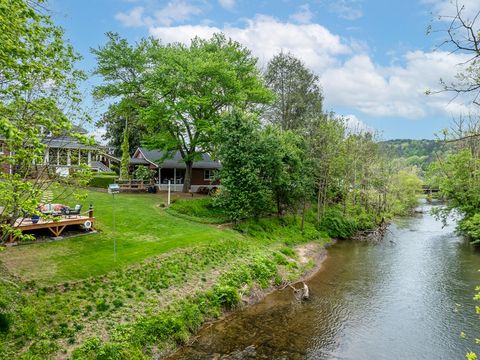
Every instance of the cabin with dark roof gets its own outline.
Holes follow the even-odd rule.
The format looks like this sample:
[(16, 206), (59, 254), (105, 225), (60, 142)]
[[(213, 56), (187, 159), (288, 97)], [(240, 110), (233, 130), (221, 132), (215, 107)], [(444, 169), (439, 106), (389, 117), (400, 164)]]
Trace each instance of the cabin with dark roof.
[[(130, 160), (130, 165), (133, 169), (139, 166), (147, 166), (151, 169), (156, 171), (155, 182), (160, 190), (167, 190), (169, 181), (170, 181), (172, 191), (182, 191), (185, 176), (186, 166), (179, 151), (168, 157), (166, 153), (160, 150), (149, 150), (139, 146), (136, 150)], [(215, 180), (215, 172), (221, 168), (220, 162), (212, 159), (208, 153), (202, 153), (200, 159), (193, 163), (192, 172), (191, 191), (195, 192), (202, 188), (206, 188), (210, 189), (214, 187), (218, 187), (218, 181)]]

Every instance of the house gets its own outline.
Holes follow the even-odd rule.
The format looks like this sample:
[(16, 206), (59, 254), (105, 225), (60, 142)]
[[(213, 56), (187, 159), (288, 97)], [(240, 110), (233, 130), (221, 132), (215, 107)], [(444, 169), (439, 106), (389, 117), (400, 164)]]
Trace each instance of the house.
[[(136, 150), (130, 160), (130, 167), (147, 166), (151, 169), (156, 171), (155, 182), (160, 190), (167, 190), (169, 179), (171, 184), (171, 190), (176, 191), (182, 191), (185, 176), (186, 166), (182, 159), (180, 152), (178, 151), (171, 157), (166, 157), (164, 152), (160, 150), (148, 150), (139, 146)], [(210, 189), (219, 185), (215, 180), (215, 172), (222, 167), (220, 162), (211, 159), (210, 154), (203, 153), (200, 160), (194, 162), (192, 172), (191, 191), (195, 192), (202, 187)]]
[[(36, 167), (47, 166), (52, 169), (58, 174), (62, 176), (68, 175), (71, 169), (79, 166), (82, 164), (88, 164), (94, 172), (111, 172), (110, 166), (112, 162), (119, 162), (121, 161), (111, 155), (111, 149), (107, 147), (99, 145), (86, 145), (82, 143), (75, 138), (70, 136), (61, 136), (59, 137), (44, 137), (43, 142), (46, 146), (44, 157), (41, 164), (34, 164)], [(0, 155), (8, 154), (8, 150), (0, 137)], [(11, 165), (2, 164), (2, 170), (6, 172), (15, 172)]]

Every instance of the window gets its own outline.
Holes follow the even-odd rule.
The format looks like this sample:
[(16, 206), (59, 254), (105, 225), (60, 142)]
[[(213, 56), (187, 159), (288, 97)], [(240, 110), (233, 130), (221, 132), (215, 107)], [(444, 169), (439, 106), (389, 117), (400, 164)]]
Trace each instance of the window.
[(215, 180), (215, 176), (216, 174), (215, 170), (211, 169), (205, 169), (204, 172), (204, 180), (212, 181)]

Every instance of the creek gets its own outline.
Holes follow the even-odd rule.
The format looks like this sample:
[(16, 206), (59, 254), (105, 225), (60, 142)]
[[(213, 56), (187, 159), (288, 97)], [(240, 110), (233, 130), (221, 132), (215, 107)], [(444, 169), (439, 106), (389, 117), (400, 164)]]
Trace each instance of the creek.
[(430, 214), (432, 205), (424, 204), (418, 208), (423, 212), (413, 217), (398, 219), (391, 224), (384, 239), (378, 243), (362, 241), (340, 241), (328, 249), (328, 256), (321, 268), (307, 283), (310, 289), (310, 301), (298, 302), (290, 288), (272, 293), (256, 305), (244, 308), (217, 322), (204, 326), (192, 342), (175, 353), (170, 359), (465, 359), (465, 353), (470, 350), (480, 353), (480, 346), (475, 344), (475, 337), (480, 337), (480, 321), (475, 312), (474, 289), (480, 282), (480, 253), (476, 251), (462, 238), (456, 235), (454, 218), (445, 227)]

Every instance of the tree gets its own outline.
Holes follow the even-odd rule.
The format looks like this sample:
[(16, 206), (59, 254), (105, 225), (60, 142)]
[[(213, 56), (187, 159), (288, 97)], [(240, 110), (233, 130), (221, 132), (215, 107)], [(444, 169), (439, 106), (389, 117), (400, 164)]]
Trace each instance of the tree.
[(129, 175), (129, 162), (130, 160), (129, 145), (128, 128), (126, 124), (124, 130), (123, 134), (122, 151), (122, 152), (120, 175), (121, 180), (122, 179), (128, 179)]
[(146, 138), (149, 147), (160, 148), (167, 152), (179, 151), (186, 166), (183, 192), (189, 192), (191, 182), (192, 165), (202, 152), (214, 150), (213, 135), (223, 113), (228, 110), (237, 107), (241, 109), (252, 109), (271, 100), (271, 94), (263, 85), (256, 66), (257, 59), (251, 56), (250, 51), (238, 43), (220, 34), (216, 34), (209, 41), (194, 37), (189, 47), (182, 44), (172, 44), (162, 47), (158, 46), (151, 49), (152, 66), (145, 82), (146, 94), (149, 104), (142, 113), (142, 119), (152, 135)]
[(321, 116), (316, 119), (312, 120), (308, 126), (307, 139), (308, 153), (312, 163), (312, 172), (317, 194), (317, 221), (320, 221), (329, 200), (329, 191), (338, 185), (339, 176), (341, 176), (340, 171), (342, 164), (343, 143), (345, 134), (345, 127), (343, 122), (332, 114)]
[(280, 126), (283, 130), (301, 130), (305, 129), (307, 121), (314, 119), (322, 114), (323, 97), (321, 91), (318, 81), (318, 76), (312, 72), (297, 58), (290, 53), (280, 52), (269, 61), (265, 74), (265, 80), (268, 87), (276, 96), (275, 101), (266, 110), (264, 116), (270, 123)]
[(122, 39), (117, 33), (107, 32), (107, 44), (96, 49), (90, 49), (96, 58), (97, 64), (93, 74), (102, 77), (103, 83), (94, 87), (93, 93), (94, 98), (99, 101), (112, 100), (116, 101), (109, 105), (108, 109), (97, 123), (97, 126), (104, 126), (106, 130), (105, 137), (115, 149), (115, 152), (119, 157), (122, 153), (121, 148), (126, 122), (129, 126), (128, 136), (131, 149), (140, 146), (140, 140), (146, 133), (146, 127), (139, 122), (139, 111), (148, 105), (147, 99), (144, 95), (145, 72), (150, 63), (148, 52), (152, 47), (159, 46), (158, 42), (152, 39), (144, 39), (131, 46), (126, 39)]
[[(41, 12), (42, 1), (11, 0), (0, 3), (0, 134), (5, 147), (0, 157), (0, 162), (12, 170), (0, 172), (0, 202), (3, 208), (0, 214), (1, 231), (0, 240), (4, 241), (10, 234), (23, 237), (13, 226), (22, 211), (29, 213), (35, 213), (42, 192), (58, 180), (46, 166), (41, 166), (48, 139), (53, 136), (70, 135), (86, 141), (85, 137), (78, 133), (72, 124), (72, 120), (78, 120), (82, 114), (79, 107), (80, 99), (77, 83), (84, 79), (84, 74), (74, 69), (74, 64), (79, 58), (71, 46), (64, 42), (62, 29), (54, 25), (49, 17)], [(83, 173), (80, 168), (74, 175), (80, 178)]]
[[(458, 73), (456, 81), (451, 83), (447, 83), (441, 79), (442, 91), (449, 91), (455, 93), (457, 96), (461, 94), (471, 94), (473, 97), (473, 104), (480, 105), (479, 97), (480, 95), (480, 27), (477, 21), (480, 15), (480, 11), (470, 17), (466, 14), (466, 6), (455, 1), (455, 13), (452, 15), (440, 15), (438, 19), (448, 21), (448, 28), (441, 30), (447, 33), (446, 39), (441, 43), (439, 47), (445, 47), (451, 52), (460, 52), (469, 56), (468, 60), (465, 64), (464, 70)], [(427, 91), (427, 95), (433, 92)], [(428, 32), (432, 31), (430, 26)]]
[(269, 186), (270, 175), (266, 169), (266, 163), (273, 159), (266, 153), (260, 129), (260, 124), (256, 116), (247, 116), (238, 111), (233, 111), (222, 119), (216, 134), (216, 140), (218, 144), (217, 155), (222, 164), (222, 168), (219, 175), (222, 180), (222, 188), (215, 200), (231, 220), (237, 222), (242, 219), (259, 216), (272, 207), (272, 192)]

